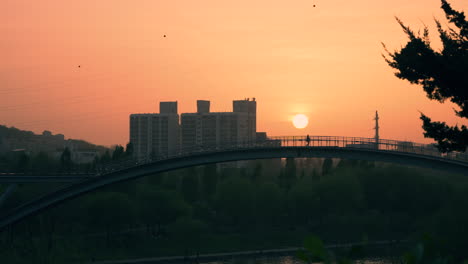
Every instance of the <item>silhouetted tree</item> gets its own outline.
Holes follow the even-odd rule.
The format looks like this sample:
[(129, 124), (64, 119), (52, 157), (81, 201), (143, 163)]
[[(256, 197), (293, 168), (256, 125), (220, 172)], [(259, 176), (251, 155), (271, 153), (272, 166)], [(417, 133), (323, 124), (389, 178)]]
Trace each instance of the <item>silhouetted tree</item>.
[(331, 158), (327, 158), (323, 161), (322, 168), (322, 176), (330, 173), (331, 170), (333, 165), (333, 160)]
[[(468, 119), (468, 23), (463, 12), (455, 11), (446, 0), (442, 0), (442, 8), (449, 22), (455, 26), (444, 29), (439, 21), (435, 20), (443, 47), (441, 51), (434, 50), (430, 45), (428, 28), (425, 27), (423, 33), (416, 34), (397, 17), (398, 22), (410, 40), (400, 51), (390, 52), (384, 47), (388, 56), (384, 56), (388, 64), (398, 71), (394, 74), (399, 78), (406, 80), (413, 84), (422, 85), (428, 97), (432, 100), (443, 102), (447, 99), (459, 106), (460, 110), (455, 110), (457, 116)], [(424, 136), (435, 139), (438, 143), (439, 150), (443, 152), (456, 151), (465, 151), (468, 144), (468, 130), (466, 126), (449, 126), (444, 122), (432, 122), (430, 118), (421, 113), (421, 118), (423, 122)]]
[(112, 160), (118, 160), (124, 157), (125, 153), (124, 152), (124, 148), (122, 146), (118, 145), (117, 145), (114, 150), (112, 154)]
[(296, 166), (294, 158), (286, 158), (286, 163), (285, 167), (280, 176), (280, 185), (287, 190), (288, 190), (292, 187), (296, 180)]
[[(179, 217), (188, 214), (189, 208), (188, 206), (176, 192), (167, 191), (155, 188), (149, 188), (145, 186), (139, 190), (137, 195), (138, 199), (138, 203), (139, 215), (143, 223), (147, 225), (148, 232), (155, 236), (161, 233), (162, 228), (173, 222)], [(157, 230), (154, 228), (157, 224)]]
[(163, 181), (165, 174), (166, 173), (160, 173), (153, 175), (149, 176), (147, 180), (148, 184), (156, 186), (160, 186)]
[(296, 183), (288, 194), (288, 209), (291, 216), (291, 223), (296, 223), (305, 224), (309, 222), (313, 217), (319, 218), (323, 217), (323, 213), (320, 210), (320, 202), (319, 197), (316, 190), (320, 181), (315, 181), (311, 178), (304, 178), (296, 182)]
[(359, 165), (359, 161), (358, 160), (354, 160), (340, 159), (336, 167), (337, 169), (350, 168), (354, 168), (358, 166)]
[(182, 170), (178, 170), (176, 171), (172, 171), (163, 173), (162, 178), (162, 186), (166, 189), (173, 190), (177, 190), (179, 185), (180, 180), (182, 175), (180, 175)]
[(282, 193), (280, 189), (276, 184), (272, 183), (262, 183), (256, 188), (255, 197), (255, 211), (256, 217), (259, 221), (259, 226), (276, 224), (274, 223), (278, 220), (278, 216), (281, 215), (284, 204), (284, 201)]
[(187, 217), (183, 217), (176, 219), (178, 220), (169, 227), (171, 231), (180, 242), (182, 247), (184, 247), (184, 251), (190, 251), (194, 250), (198, 252), (201, 241), (201, 236), (204, 232), (206, 228), (205, 224), (203, 222)]
[(7, 157), (4, 155), (0, 155), (0, 170), (6, 171), (10, 169), (9, 167), (10, 163), (8, 161)]
[(60, 162), (61, 170), (64, 171), (70, 171), (72, 164), (71, 153), (68, 147), (66, 147), (62, 153), (60, 158)]
[(125, 153), (126, 156), (132, 156), (134, 151), (133, 144), (134, 143), (131, 142), (127, 143)]
[(262, 169), (262, 164), (259, 162), (258, 161), (255, 165), (254, 169), (251, 175), (251, 178), (252, 182), (256, 183), (256, 185), (259, 181), (261, 177)]
[(98, 155), (96, 155), (93, 160), (92, 165), (93, 166), (91, 166), (94, 171), (98, 166), (100, 162), (100, 159)]
[(17, 165), (16, 171), (25, 173), (29, 168), (30, 164), (30, 158), (25, 152), (21, 152), (18, 158)]
[(52, 162), (46, 152), (40, 151), (37, 155), (36, 154), (32, 160), (32, 168), (34, 172), (39, 173), (45, 173), (50, 172), (51, 168), (53, 168), (52, 163), (51, 165)]
[(105, 229), (106, 233), (107, 243), (110, 243), (111, 232), (131, 225), (135, 216), (135, 207), (130, 199), (128, 195), (122, 193), (109, 192), (99, 193), (89, 197), (85, 203), (84, 208), (86, 211), (87, 225), (95, 229)]
[(193, 202), (198, 201), (199, 197), (199, 182), (197, 173), (195, 168), (193, 167), (192, 167), (188, 169), (185, 175), (183, 176), (181, 184), (181, 190), (185, 201), (189, 202)]
[(110, 162), (111, 160), (111, 156), (109, 152), (109, 150), (105, 150), (107, 151), (100, 157), (100, 162), (103, 163)]
[(314, 169), (311, 174), (311, 178), (313, 181), (317, 181), (320, 180), (321, 176), (320, 175), (317, 171), (317, 170)]
[(324, 177), (316, 187), (315, 190), (319, 196), (321, 211), (336, 212), (344, 213), (343, 212), (355, 211), (363, 206), (364, 206), (364, 198), (362, 186), (356, 174), (352, 171), (349, 170), (339, 174), (332, 173), (329, 177)]
[(251, 219), (253, 206), (253, 190), (251, 184), (247, 179), (238, 177), (230, 177), (221, 183), (217, 191), (215, 201), (216, 199), (216, 208), (219, 215), (226, 223), (236, 226), (249, 223)]
[(442, 249), (447, 252), (452, 256), (456, 256), (460, 260), (468, 258), (467, 243), (466, 238), (468, 235), (468, 212), (466, 209), (468, 205), (468, 197), (466, 193), (468, 186), (458, 186), (450, 196), (450, 201), (440, 214), (437, 224), (437, 228), (435, 229), (437, 236), (443, 242)]
[(359, 163), (359, 167), (362, 168), (368, 169), (371, 168), (375, 168), (375, 162), (371, 161), (361, 160)]
[(218, 178), (216, 167), (216, 164), (209, 164), (204, 167), (204, 169), (202, 179), (202, 186), (205, 197), (209, 199), (215, 194)]
[(300, 179), (301, 177), (301, 179), (305, 177), (305, 170), (304, 167), (301, 171)]

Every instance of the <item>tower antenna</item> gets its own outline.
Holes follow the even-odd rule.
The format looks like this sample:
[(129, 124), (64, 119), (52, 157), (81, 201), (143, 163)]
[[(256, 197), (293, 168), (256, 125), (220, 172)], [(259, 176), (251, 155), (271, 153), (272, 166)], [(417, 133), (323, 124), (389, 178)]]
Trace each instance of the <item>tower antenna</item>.
[(375, 132), (375, 138), (374, 136), (375, 140), (376, 148), (380, 147), (379, 146), (379, 118), (378, 111), (376, 111), (374, 121), (375, 119), (375, 128), (374, 126)]

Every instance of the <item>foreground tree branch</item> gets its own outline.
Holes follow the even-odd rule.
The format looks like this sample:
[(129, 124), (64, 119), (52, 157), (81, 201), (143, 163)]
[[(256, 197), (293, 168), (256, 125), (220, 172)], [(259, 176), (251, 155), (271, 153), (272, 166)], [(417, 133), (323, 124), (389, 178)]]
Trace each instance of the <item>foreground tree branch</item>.
[[(454, 111), (456, 115), (463, 118), (468, 118), (468, 22), (463, 12), (455, 11), (446, 0), (442, 0), (442, 8), (446, 15), (447, 21), (455, 27), (444, 29), (439, 21), (435, 20), (443, 47), (440, 51), (435, 50), (430, 46), (429, 31), (426, 26), (422, 32), (415, 33), (398, 18), (396, 19), (409, 39), (408, 43), (400, 50), (389, 52), (384, 44), (385, 53), (384, 58), (389, 66), (397, 70), (394, 74), (399, 78), (408, 81), (413, 84), (421, 85), (429, 98), (443, 103), (448, 100), (460, 107)], [(468, 145), (468, 134), (466, 126), (458, 127), (459, 126), (450, 127), (444, 122), (432, 122), (430, 118), (421, 113), (421, 118), (423, 122), (424, 136), (436, 140), (439, 148), (442, 152), (459, 151), (465, 151)]]

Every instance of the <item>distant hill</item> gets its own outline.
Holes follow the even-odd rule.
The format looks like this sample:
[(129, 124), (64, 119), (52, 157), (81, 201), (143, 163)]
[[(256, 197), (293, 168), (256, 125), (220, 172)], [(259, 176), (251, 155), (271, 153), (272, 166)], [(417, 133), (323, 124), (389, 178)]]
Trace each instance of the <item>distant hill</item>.
[(26, 131), (11, 127), (0, 125), (0, 153), (3, 153), (16, 150), (24, 150), (31, 153), (36, 153), (40, 151), (51, 153), (60, 151), (67, 147), (71, 150), (96, 150), (101, 153), (102, 153), (109, 149), (106, 147), (92, 144), (83, 140), (69, 139), (65, 139), (65, 135), (59, 134), (54, 135), (49, 131), (44, 131), (41, 136), (30, 131)]

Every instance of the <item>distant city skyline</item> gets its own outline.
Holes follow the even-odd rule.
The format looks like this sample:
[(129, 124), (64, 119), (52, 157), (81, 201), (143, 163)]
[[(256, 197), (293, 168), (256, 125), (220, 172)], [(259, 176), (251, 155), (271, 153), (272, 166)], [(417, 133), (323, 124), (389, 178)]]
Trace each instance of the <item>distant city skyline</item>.
[[(255, 97), (260, 103), (257, 110), (257, 131), (266, 131), (270, 135), (328, 135), (374, 137), (373, 122), (375, 111), (380, 111), (380, 138), (431, 143), (431, 139), (424, 139), (419, 110), (437, 121), (468, 125), (464, 120), (455, 116), (450, 103), (441, 104), (428, 100), (421, 87), (396, 78), (381, 56), (383, 41), (391, 51), (405, 44), (407, 39), (393, 16), (397, 16), (415, 31), (428, 25), (434, 46), (440, 45), (433, 18), (447, 24), (438, 0), (390, 1), (323, 1), (298, 0), (293, 3), (286, 1), (220, 1), (208, 0), (201, 3), (193, 0), (169, 1), (120, 1), (102, 0), (60, 1), (54, 0), (32, 1), (5, 1), (0, 10), (0, 58), (0, 124), (40, 133), (45, 130), (102, 145), (124, 144), (128, 142), (128, 117), (131, 113), (156, 112), (158, 101), (178, 101), (179, 112), (196, 112), (194, 101), (203, 98), (212, 102), (211, 111), (229, 111), (232, 98)], [(304, 114), (310, 119), (307, 128), (299, 130), (292, 125), (291, 118), (297, 114)], [(467, 11), (468, 1), (452, 0), (451, 4), (456, 10)]]

